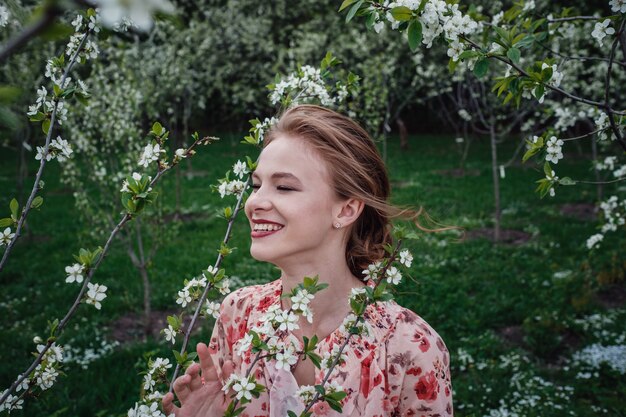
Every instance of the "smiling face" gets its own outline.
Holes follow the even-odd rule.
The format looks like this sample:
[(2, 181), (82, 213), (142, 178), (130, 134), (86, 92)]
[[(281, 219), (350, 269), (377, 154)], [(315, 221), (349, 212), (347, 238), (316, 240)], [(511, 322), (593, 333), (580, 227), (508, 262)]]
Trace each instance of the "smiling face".
[(322, 256), (330, 240), (336, 239), (337, 234), (333, 232), (333, 218), (341, 209), (341, 202), (331, 187), (327, 166), (316, 153), (308, 148), (304, 140), (280, 135), (264, 148), (261, 154), (257, 168), (253, 174), (253, 191), (245, 204), (245, 212), (251, 224), (251, 254), (255, 259), (272, 263), (278, 266), (291, 262), (312, 262)]

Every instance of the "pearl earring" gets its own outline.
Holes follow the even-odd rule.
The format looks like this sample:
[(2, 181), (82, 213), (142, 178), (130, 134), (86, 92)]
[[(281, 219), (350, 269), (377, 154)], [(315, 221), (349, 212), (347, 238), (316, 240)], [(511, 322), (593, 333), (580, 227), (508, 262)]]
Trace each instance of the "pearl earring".
[(336, 222), (338, 223), (334, 223), (334, 225), (333, 225), (335, 229), (340, 229), (342, 225), (340, 224), (342, 223)]

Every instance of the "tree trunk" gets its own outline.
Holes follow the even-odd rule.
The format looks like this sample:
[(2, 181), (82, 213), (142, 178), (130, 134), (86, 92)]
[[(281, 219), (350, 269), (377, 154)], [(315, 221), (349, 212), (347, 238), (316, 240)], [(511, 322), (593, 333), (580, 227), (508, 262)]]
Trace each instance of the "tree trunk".
[(143, 287), (143, 317), (144, 337), (146, 338), (150, 335), (151, 327), (151, 287), (147, 267), (147, 261), (144, 254), (143, 242), (140, 223), (140, 218), (135, 218), (135, 232), (137, 240), (137, 248), (138, 254), (136, 254), (133, 247), (130, 238), (128, 242), (128, 254), (133, 264), (137, 269), (141, 275)]
[[(596, 168), (596, 164), (593, 164), (594, 168), (594, 174), (596, 183), (596, 187), (597, 201), (603, 201), (603, 186), (599, 170)], [(594, 137), (591, 139), (592, 161), (598, 161), (597, 143)]]
[(408, 136), (408, 134), (405, 123), (403, 121), (399, 116), (396, 120), (396, 123), (398, 127), (400, 140), (400, 146), (401, 150), (406, 151), (409, 149)]
[(493, 123), (496, 123), (492, 119), (492, 123), (490, 126), (490, 141), (491, 145), (492, 167), (492, 172), (494, 196), (495, 211), (494, 216), (494, 242), (496, 243), (500, 242), (501, 226), (500, 188), (497, 155), (496, 135)]

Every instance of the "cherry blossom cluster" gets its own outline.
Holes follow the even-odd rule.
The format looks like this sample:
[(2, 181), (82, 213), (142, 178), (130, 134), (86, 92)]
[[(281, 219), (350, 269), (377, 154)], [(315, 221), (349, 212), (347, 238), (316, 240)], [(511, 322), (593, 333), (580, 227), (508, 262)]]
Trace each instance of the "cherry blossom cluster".
[(586, 244), (588, 249), (597, 248), (607, 232), (614, 232), (618, 230), (618, 228), (623, 228), (626, 223), (626, 199), (620, 200), (617, 196), (613, 195), (606, 200), (600, 203), (600, 207), (604, 223), (600, 226), (600, 232), (595, 234), (588, 238)]
[[(43, 356), (41, 362), (30, 375), (25, 377), (15, 390), (16, 395), (9, 394), (6, 400), (0, 406), (0, 412), (7, 410), (9, 414), (13, 411), (22, 409), (24, 401), (23, 397), (35, 387), (43, 391), (50, 389), (54, 384), (59, 375), (59, 371), (64, 359), (64, 353), (62, 347), (53, 342), (50, 347)], [(38, 344), (36, 348), (37, 350), (36, 354), (41, 353), (46, 346), (42, 344)], [(34, 342), (41, 342), (41, 338), (35, 338)], [(6, 394), (6, 389), (2, 394)], [(22, 378), (21, 374), (18, 378)]]
[(565, 141), (559, 139), (555, 136), (551, 136), (548, 140), (546, 144), (546, 153), (545, 160), (552, 163), (557, 164), (559, 160), (563, 158), (562, 147)]
[(423, 2), (419, 0), (407, 0), (391, 1), (385, 0), (379, 12), (384, 13), (384, 19), (378, 18), (374, 28), (378, 33), (382, 27), (381, 22), (385, 20), (391, 23), (391, 28), (395, 30), (401, 28), (401, 23), (411, 19), (416, 15), (422, 29), (422, 37), (421, 41), (427, 48), (431, 48), (435, 39), (442, 35), (448, 43), (447, 55), (456, 62), (465, 48), (460, 36), (471, 35), (479, 29), (479, 23), (475, 21), (469, 16), (462, 13), (458, 8), (458, 4), (449, 4), (442, 0), (428, 0), (420, 11), (420, 6)]
[[(63, 162), (70, 158), (73, 151), (70, 144), (59, 136), (57, 138), (52, 140), (49, 146), (47, 154), (45, 156), (46, 162), (56, 158), (59, 162)], [(44, 147), (41, 146), (37, 146), (37, 153), (35, 159), (40, 161), (44, 156)]]
[(263, 387), (256, 383), (254, 376), (239, 376), (233, 373), (225, 383), (222, 389), (224, 392), (228, 392), (231, 388), (235, 393), (235, 398), (245, 404), (245, 403), (250, 401), (255, 393), (260, 393)]
[(339, 86), (336, 97), (331, 96), (331, 89), (327, 84), (323, 77), (320, 69), (309, 65), (306, 65), (299, 68), (297, 72), (288, 75), (286, 79), (282, 79), (271, 88), (270, 101), (274, 105), (284, 101), (289, 96), (291, 104), (307, 103), (312, 101), (321, 103), (324, 106), (330, 107), (344, 100), (348, 93), (346, 86)]
[(615, 178), (619, 178), (626, 177), (626, 164), (619, 164), (618, 158), (615, 156), (607, 156), (604, 160), (595, 163), (595, 169), (599, 171), (607, 170), (612, 172), (612, 174)]
[[(227, 295), (230, 291), (230, 279), (226, 276), (223, 269), (219, 270), (213, 266), (208, 266), (206, 273), (202, 273), (200, 277), (195, 277), (190, 280), (185, 280), (183, 289), (177, 292), (177, 296), (176, 303), (183, 308), (187, 307), (191, 303), (200, 299), (204, 290), (206, 289), (207, 285), (212, 289), (216, 289), (221, 295)], [(166, 341), (175, 344), (177, 334), (182, 331), (183, 324), (181, 317), (172, 316), (168, 316), (168, 327), (162, 330)], [(206, 300), (203, 309), (203, 314), (207, 317), (211, 316), (216, 319), (219, 315), (220, 303), (208, 300)]]
[[(160, 402), (163, 394), (156, 390), (157, 385), (166, 380), (167, 372), (172, 366), (169, 359), (157, 357), (155, 360), (150, 359), (148, 363), (148, 369), (144, 377), (143, 388), (145, 392), (143, 398), (140, 402), (136, 402), (133, 408), (129, 409), (127, 413), (127, 417), (166, 417), (160, 408)], [(173, 417), (173, 413), (172, 415), (168, 417)]]

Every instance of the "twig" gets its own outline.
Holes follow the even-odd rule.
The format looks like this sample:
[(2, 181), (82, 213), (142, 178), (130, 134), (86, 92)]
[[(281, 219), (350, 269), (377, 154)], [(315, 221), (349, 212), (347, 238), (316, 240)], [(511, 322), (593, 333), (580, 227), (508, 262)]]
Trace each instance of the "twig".
[[(31, 193), (21, 213), (16, 230), (15, 235), (7, 247), (0, 262), (0, 270), (1, 272), (15, 243), (20, 236), (22, 227), (31, 208), (31, 205), (39, 189), (39, 185), (47, 159), (47, 155), (49, 151), (49, 146), (56, 119), (56, 115), (59, 102), (58, 96), (54, 101), (54, 105), (50, 121), (50, 125), (48, 130), (40, 164)], [(76, 60), (92, 30), (90, 28), (85, 34), (64, 73), (62, 77), (60, 85), (63, 86), (69, 73), (75, 64)]]
[[(608, 113), (622, 116), (626, 115), (626, 112), (615, 110), (609, 107), (607, 108), (604, 103), (587, 99), (577, 96), (551, 84), (545, 83), (544, 86), (549, 89), (557, 92), (576, 101), (590, 105), (599, 108), (605, 108)], [(492, 58), (500, 61), (510, 66), (521, 74), (530, 78), (530, 75), (520, 67), (509, 60), (497, 55), (493, 55)], [(467, 42), (476, 49), (481, 50), (482, 48), (475, 42), (463, 35), (459, 37)]]
[[(600, 61), (607, 62), (610, 60), (607, 58), (599, 57), (595, 57), (573, 56), (567, 55), (554, 50), (546, 45), (540, 42), (536, 41), (537, 44), (545, 49), (550, 52), (567, 60), (595, 61)], [(614, 61), (614, 63), (623, 67), (626, 68), (626, 63), (619, 61)]]
[[(607, 111), (610, 109), (609, 100), (612, 66), (615, 56), (616, 49), (619, 42), (620, 37), (624, 29), (626, 22), (626, 18), (623, 18), (618, 31), (612, 44), (606, 76), (605, 85), (605, 108)], [(611, 126), (613, 132), (618, 142), (622, 147), (625, 152), (626, 150), (626, 143), (622, 137), (618, 127), (617, 126), (612, 115), (608, 113), (608, 116)]]
[(571, 16), (573, 17), (568, 17), (552, 19), (547, 19), (547, 22), (552, 23), (569, 21), (582, 20), (601, 20), (605, 18), (603, 17), (589, 16)]
[(598, 129), (583, 135), (575, 137), (560, 139), (563, 140), (564, 142), (569, 141), (570, 141), (582, 139), (586, 137), (589, 137), (606, 129), (607, 128), (602, 128), (604, 129)]

